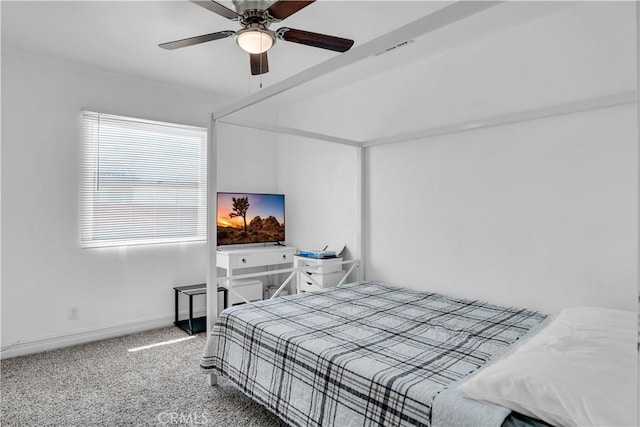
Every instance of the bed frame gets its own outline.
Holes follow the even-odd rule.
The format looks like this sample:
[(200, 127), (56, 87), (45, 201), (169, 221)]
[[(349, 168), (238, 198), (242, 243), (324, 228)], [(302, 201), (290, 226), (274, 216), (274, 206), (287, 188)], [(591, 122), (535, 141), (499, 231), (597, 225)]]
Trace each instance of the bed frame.
[[(237, 126), (352, 146), (357, 154), (356, 165), (357, 175), (359, 228), (356, 248), (351, 249), (361, 259), (354, 262), (349, 273), (358, 265), (358, 280), (364, 279), (364, 262), (363, 255), (366, 245), (364, 234), (365, 219), (363, 210), (364, 202), (364, 150), (368, 147), (466, 131), (543, 118), (634, 103), (638, 102), (638, 94), (634, 91), (623, 92), (605, 96), (490, 117), (468, 122), (462, 122), (442, 127), (428, 128), (412, 132), (364, 141), (359, 141), (267, 123), (263, 123), (231, 117), (233, 114), (340, 69), (356, 63), (401, 42), (424, 35), (486, 10), (503, 2), (500, 1), (474, 2), (459, 1), (339, 55), (235, 102), (211, 114), (208, 135), (208, 206), (207, 219), (208, 228), (207, 309), (207, 335), (218, 315), (218, 301), (214, 286), (223, 280), (246, 278), (264, 275), (290, 273), (276, 294), (288, 284), (295, 274), (295, 269), (289, 269), (245, 275), (217, 277), (216, 262), (217, 239), (214, 226), (215, 222), (217, 184), (216, 175), (212, 165), (216, 164), (217, 154), (218, 129), (221, 124)], [(217, 377), (209, 373), (208, 382), (212, 385), (217, 385)]]

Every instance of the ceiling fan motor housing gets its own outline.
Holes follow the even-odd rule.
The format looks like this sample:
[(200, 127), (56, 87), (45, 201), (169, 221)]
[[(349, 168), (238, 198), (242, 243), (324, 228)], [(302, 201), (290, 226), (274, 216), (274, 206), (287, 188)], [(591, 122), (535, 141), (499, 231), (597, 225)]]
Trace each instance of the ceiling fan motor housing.
[(272, 21), (267, 17), (264, 11), (251, 9), (243, 12), (240, 16), (240, 22), (243, 26), (247, 27), (252, 26), (259, 25), (265, 28), (269, 26)]
[(276, 1), (272, 0), (233, 0), (234, 7), (239, 14), (243, 14), (246, 11), (251, 10), (264, 11), (268, 9)]

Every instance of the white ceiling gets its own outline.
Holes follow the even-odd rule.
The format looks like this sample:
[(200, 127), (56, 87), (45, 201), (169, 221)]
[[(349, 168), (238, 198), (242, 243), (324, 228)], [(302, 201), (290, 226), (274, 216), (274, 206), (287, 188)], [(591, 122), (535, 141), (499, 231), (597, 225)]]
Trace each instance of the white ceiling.
[[(261, 83), (266, 87), (340, 54), (331, 51), (280, 41), (269, 51), (270, 72), (261, 77), (250, 75), (248, 55), (237, 47), (232, 37), (172, 51), (159, 48), (158, 43), (224, 30), (237, 30), (239, 25), (192, 3), (184, 1), (1, 1), (2, 49), (60, 60), (88, 67), (216, 93), (237, 99), (258, 91)], [(347, 1), (319, 0), (280, 23), (273, 24), (274, 29), (284, 26), (355, 39), (354, 48), (452, 3), (431, 1), (375, 1), (355, 0)], [(514, 2), (494, 8), (462, 24), (457, 24), (397, 51), (376, 57), (371, 62), (335, 75), (346, 83), (362, 79), (455, 46), (471, 42), (560, 8), (560, 2)], [(327, 79), (327, 86), (316, 85), (315, 92), (337, 87), (337, 80)], [(231, 1), (219, 1), (232, 9)]]
[[(259, 87), (260, 77), (250, 75), (249, 58), (235, 43), (232, 37), (172, 51), (159, 48), (158, 43), (224, 30), (238, 30), (240, 25), (187, 1), (2, 1), (2, 47), (9, 50), (58, 59), (90, 67), (228, 95), (235, 98), (249, 94)], [(284, 26), (355, 39), (356, 46), (387, 32), (443, 6), (445, 3), (418, 1), (335, 1), (321, 0), (307, 7), (280, 23), (272, 24), (275, 29)], [(262, 77), (263, 85), (271, 84), (334, 56), (338, 53), (279, 40), (269, 52), (270, 72)], [(221, 1), (226, 7), (233, 8), (230, 1)]]

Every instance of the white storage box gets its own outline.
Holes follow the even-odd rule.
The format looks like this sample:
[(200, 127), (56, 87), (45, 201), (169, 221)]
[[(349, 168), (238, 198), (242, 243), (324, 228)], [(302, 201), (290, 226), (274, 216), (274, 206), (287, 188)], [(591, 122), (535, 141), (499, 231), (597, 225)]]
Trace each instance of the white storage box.
[[(269, 299), (274, 295), (278, 288), (277, 286), (269, 286), (265, 288), (265, 294), (264, 299)], [(278, 293), (278, 297), (282, 296), (289, 295), (289, 291), (286, 287)]]
[[(241, 295), (249, 301), (257, 301), (263, 299), (263, 284), (261, 280), (251, 279), (247, 279), (245, 280), (236, 280), (232, 282), (231, 290)], [(229, 297), (229, 306), (246, 302), (229, 290), (228, 298)]]
[(320, 274), (325, 274), (342, 271), (342, 258), (318, 259), (295, 256), (295, 267), (309, 267), (309, 272)]

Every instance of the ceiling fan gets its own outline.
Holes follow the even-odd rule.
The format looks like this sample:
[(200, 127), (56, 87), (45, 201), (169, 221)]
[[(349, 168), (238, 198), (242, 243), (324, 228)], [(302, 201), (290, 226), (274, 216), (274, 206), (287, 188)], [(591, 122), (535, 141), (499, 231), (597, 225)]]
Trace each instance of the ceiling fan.
[(277, 40), (281, 40), (339, 52), (344, 52), (350, 49), (354, 43), (354, 40), (285, 27), (274, 31), (268, 28), (273, 23), (281, 21), (314, 2), (315, 0), (300, 1), (296, 0), (232, 0), (236, 11), (232, 10), (213, 0), (198, 1), (190, 0), (191, 2), (233, 21), (237, 21), (244, 27), (237, 31), (228, 30), (159, 44), (162, 49), (175, 49), (229, 37), (235, 34), (235, 39), (240, 48), (250, 54), (251, 75), (257, 75), (269, 72), (267, 52)]

